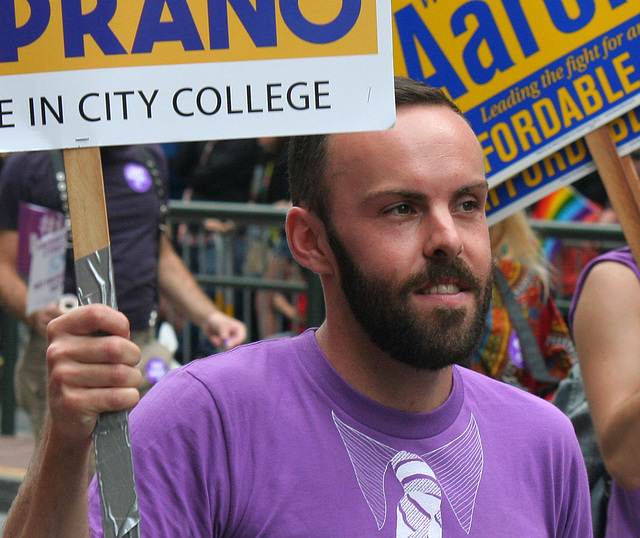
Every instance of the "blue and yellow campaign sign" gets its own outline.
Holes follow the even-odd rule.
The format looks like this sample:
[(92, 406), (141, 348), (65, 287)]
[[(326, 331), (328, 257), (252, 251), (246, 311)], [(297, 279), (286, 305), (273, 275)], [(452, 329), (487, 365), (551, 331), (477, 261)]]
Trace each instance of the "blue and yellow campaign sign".
[(636, 0), (392, 0), (395, 72), (443, 88), (457, 103), (471, 122), (483, 148), (490, 187), (498, 185), (596, 129), (612, 121), (640, 105), (640, 11)]
[[(550, 155), (521, 172), (490, 189), (487, 204), (487, 218), (489, 226), (536, 202), (549, 194), (582, 178), (597, 169), (584, 139), (578, 139), (561, 150)], [(625, 156), (640, 147), (640, 106), (611, 122), (608, 127), (612, 138), (616, 145), (619, 155)]]
[(380, 0), (126, 0), (0, 0), (0, 151), (7, 151), (218, 138), (230, 138), (389, 128), (395, 121), (390, 3)]

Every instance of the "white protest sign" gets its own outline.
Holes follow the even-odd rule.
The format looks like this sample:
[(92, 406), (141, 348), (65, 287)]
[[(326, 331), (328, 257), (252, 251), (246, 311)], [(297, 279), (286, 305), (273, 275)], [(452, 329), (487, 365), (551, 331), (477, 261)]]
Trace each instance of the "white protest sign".
[(384, 1), (340, 0), (265, 0), (253, 3), (248, 0), (180, 0), (153, 2), (146, 0), (75, 2), (48, 0), (0, 0), (0, 151), (64, 148), (211, 139), (290, 135), (317, 132), (338, 132), (389, 128), (395, 121), (390, 4)]
[(27, 316), (53, 302), (58, 302), (63, 293), (66, 251), (67, 247), (67, 232), (64, 227), (39, 237), (33, 237), (31, 241), (31, 259), (28, 283), (28, 293), (26, 311)]

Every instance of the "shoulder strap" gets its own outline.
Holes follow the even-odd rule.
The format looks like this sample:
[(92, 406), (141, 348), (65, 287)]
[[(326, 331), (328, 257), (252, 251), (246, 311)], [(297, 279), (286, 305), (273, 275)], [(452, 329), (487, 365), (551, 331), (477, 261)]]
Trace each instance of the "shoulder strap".
[(495, 272), (495, 280), (510, 318), (518, 335), (520, 342), (522, 354), (531, 374), (537, 381), (556, 384), (560, 381), (548, 373), (546, 366), (538, 345), (536, 338), (531, 329), (529, 322), (525, 317), (520, 306), (515, 297), (504, 275), (496, 265)]
[(156, 162), (148, 148), (141, 144), (138, 148), (142, 154), (145, 167), (146, 167), (151, 175), (159, 201), (158, 227), (161, 233), (166, 231), (166, 222), (168, 211), (168, 207), (165, 201), (165, 188), (162, 180), (162, 176)]
[(65, 223), (67, 231), (67, 247), (68, 249), (73, 247), (72, 233), (67, 190), (66, 177), (63, 155), (61, 150), (51, 150), (49, 153), (53, 168), (56, 181), (56, 186), (65, 220)]

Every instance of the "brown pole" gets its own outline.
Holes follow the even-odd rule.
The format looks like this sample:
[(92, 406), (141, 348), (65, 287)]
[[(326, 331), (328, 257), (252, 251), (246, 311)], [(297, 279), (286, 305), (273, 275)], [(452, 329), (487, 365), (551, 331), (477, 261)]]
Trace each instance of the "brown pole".
[(608, 126), (603, 126), (585, 136), (585, 139), (600, 176), (622, 228), (635, 260), (640, 261), (640, 182), (630, 157), (620, 158)]
[[(111, 258), (105, 193), (100, 150), (96, 148), (64, 149), (64, 158), (75, 262), (76, 283), (80, 304), (99, 302), (117, 308)], [(93, 434), (96, 456), (96, 468), (100, 492), (103, 530), (105, 538), (140, 538), (140, 519), (134, 475), (127, 411), (112, 413), (102, 413), (99, 417)]]
[(79, 259), (109, 246), (110, 242), (108, 226), (105, 195), (100, 152), (99, 148), (93, 148), (67, 149), (63, 150), (73, 236), (74, 258)]

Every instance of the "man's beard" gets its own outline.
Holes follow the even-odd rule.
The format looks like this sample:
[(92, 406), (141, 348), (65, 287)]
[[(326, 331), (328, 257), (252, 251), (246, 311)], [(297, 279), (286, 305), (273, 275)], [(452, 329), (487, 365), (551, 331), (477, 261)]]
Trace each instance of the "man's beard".
[[(432, 259), (424, 270), (407, 278), (404, 282), (398, 284), (365, 275), (356, 264), (341, 240), (331, 226), (327, 226), (328, 240), (337, 261), (340, 273), (340, 285), (354, 316), (375, 346), (397, 360), (414, 368), (435, 371), (453, 364), (464, 364), (476, 349), (485, 330), (488, 310), (490, 306), (493, 277), (491, 272), (485, 279), (477, 276), (462, 259)], [(411, 297), (416, 289), (428, 283), (453, 279), (473, 293), (475, 298), (475, 308), (471, 314), (466, 307), (435, 307), (427, 314), (416, 312), (411, 305)]]

